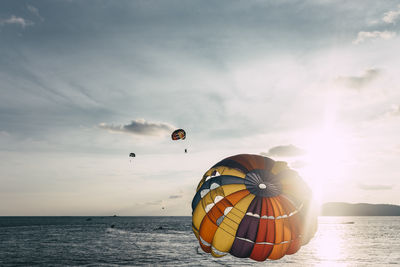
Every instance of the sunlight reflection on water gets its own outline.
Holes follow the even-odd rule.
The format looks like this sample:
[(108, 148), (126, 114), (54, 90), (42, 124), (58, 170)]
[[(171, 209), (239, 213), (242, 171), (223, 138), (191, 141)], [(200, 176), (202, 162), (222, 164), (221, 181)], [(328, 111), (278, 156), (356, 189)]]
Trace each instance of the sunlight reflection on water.
[(293, 257), (301, 257), (311, 265), (316, 266), (379, 266), (398, 265), (400, 261), (400, 217), (385, 217), (319, 217), (319, 228), (317, 233), (313, 240), (300, 251), (298, 255), (293, 255)]
[(332, 261), (336, 261), (340, 259), (341, 257), (345, 256), (344, 254), (344, 250), (342, 244), (344, 240), (343, 239), (343, 232), (336, 231), (338, 230), (336, 229), (330, 231), (321, 233), (317, 239), (315, 245), (317, 253), (320, 259), (325, 260)]

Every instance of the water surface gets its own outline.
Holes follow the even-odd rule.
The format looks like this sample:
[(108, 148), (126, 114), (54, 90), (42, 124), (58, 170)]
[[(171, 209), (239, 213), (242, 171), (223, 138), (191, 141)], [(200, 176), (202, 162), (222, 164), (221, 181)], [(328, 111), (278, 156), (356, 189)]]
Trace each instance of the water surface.
[(241, 259), (228, 256), (221, 258), (214, 258), (209, 254), (202, 252), (191, 229), (191, 217), (0, 217), (0, 266), (133, 266), (150, 265), (173, 266), (239, 266), (250, 265), (263, 266), (267, 265), (284, 266), (394, 266), (400, 264), (400, 217), (379, 217), (319, 217), (319, 228), (315, 236), (310, 243), (303, 247), (294, 255), (289, 255), (277, 261), (257, 262), (250, 259)]

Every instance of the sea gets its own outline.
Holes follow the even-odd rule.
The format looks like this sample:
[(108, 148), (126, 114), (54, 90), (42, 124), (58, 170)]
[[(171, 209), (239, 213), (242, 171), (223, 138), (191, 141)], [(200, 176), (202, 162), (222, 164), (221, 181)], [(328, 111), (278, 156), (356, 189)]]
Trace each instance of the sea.
[(400, 217), (385, 217), (381, 216), (373, 217), (319, 217), (319, 225), (318, 230), (314, 238), (294, 255), (288, 255), (278, 260), (272, 261), (259, 262), (248, 259), (236, 258), (229, 255), (222, 258), (214, 258), (209, 254), (202, 251), (191, 229), (191, 217), (111, 217), (0, 217), (0, 266), (4, 267), (9, 266), (252, 266), (395, 266), (400, 266)]

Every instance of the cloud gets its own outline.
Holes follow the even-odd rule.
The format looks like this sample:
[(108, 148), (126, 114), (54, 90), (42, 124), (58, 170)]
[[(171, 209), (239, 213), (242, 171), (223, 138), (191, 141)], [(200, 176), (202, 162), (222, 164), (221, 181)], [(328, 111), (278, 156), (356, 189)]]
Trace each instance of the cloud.
[(168, 197), (170, 198), (168, 199), (176, 199), (184, 197), (181, 195), (172, 195)]
[(400, 105), (396, 105), (394, 104), (389, 107), (387, 111), (382, 114), (382, 117), (384, 117), (388, 118), (393, 117), (400, 116)]
[(136, 120), (132, 120), (130, 124), (122, 125), (108, 125), (105, 123), (100, 123), (98, 127), (114, 132), (119, 132), (132, 134), (141, 135), (159, 136), (169, 134), (176, 128), (168, 123), (152, 122), (148, 122), (143, 119), (138, 119)]
[(293, 157), (303, 155), (307, 152), (306, 151), (295, 146), (291, 144), (289, 145), (285, 145), (273, 147), (270, 149), (269, 149), (268, 153), (261, 153), (259, 154), (270, 156), (276, 156), (289, 157)]
[(391, 190), (394, 186), (395, 185), (391, 185), (375, 184), (367, 184), (359, 183), (357, 187), (363, 190)]
[(394, 11), (389, 11), (385, 13), (382, 19), (384, 22), (389, 23), (393, 23), (393, 25), (400, 16), (400, 5), (398, 5), (398, 9)]
[(343, 84), (348, 87), (352, 88), (359, 89), (365, 86), (375, 79), (380, 75), (381, 71), (381, 70), (374, 68), (370, 68), (365, 71), (363, 75), (359, 76), (340, 76), (335, 80), (338, 82)]
[(371, 31), (373, 32), (360, 31), (357, 36), (357, 37), (353, 42), (353, 44), (358, 44), (363, 42), (367, 39), (378, 39), (378, 38), (386, 40), (394, 38), (396, 35), (396, 33), (395, 32), (387, 31)]
[(161, 205), (162, 204), (162, 200), (155, 200), (153, 201), (145, 202), (144, 205)]
[(0, 25), (3, 26), (1, 25), (11, 24), (15, 24), (21, 26), (23, 28), (33, 25), (33, 22), (32, 22), (21, 17), (17, 17), (14, 15), (13, 14), (10, 18), (6, 19), (0, 19)]
[(299, 160), (295, 161), (290, 163), (290, 167), (297, 169), (300, 169), (306, 166), (307, 166), (307, 162)]
[(393, 117), (391, 116), (399, 116), (400, 114), (400, 105), (392, 105), (389, 111), (388, 110), (385, 114), (385, 116)]
[(37, 8), (33, 6), (28, 4), (27, 7), (27, 8), (31, 13), (35, 15), (42, 21), (44, 21), (44, 19), (39, 13), (39, 12), (38, 8)]
[(0, 131), (0, 136), (9, 136), (10, 134), (8, 132), (4, 131)]

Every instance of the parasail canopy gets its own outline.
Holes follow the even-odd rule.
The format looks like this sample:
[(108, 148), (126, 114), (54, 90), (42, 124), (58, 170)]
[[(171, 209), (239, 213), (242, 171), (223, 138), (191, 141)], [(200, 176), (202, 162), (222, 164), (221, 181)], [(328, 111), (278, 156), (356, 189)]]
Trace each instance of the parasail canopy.
[(174, 131), (171, 135), (172, 140), (181, 140), (179, 139), (184, 140), (186, 137), (186, 132), (182, 129), (178, 129)]
[(317, 217), (312, 208), (311, 191), (294, 170), (289, 169), (286, 163), (257, 155), (241, 154), (226, 158), (216, 164), (205, 173), (197, 188), (197, 190), (192, 202), (192, 228), (203, 250), (215, 257), (220, 257), (230, 254), (237, 257), (263, 261), (267, 259), (276, 260), (287, 254), (294, 254), (314, 236), (317, 228)]

